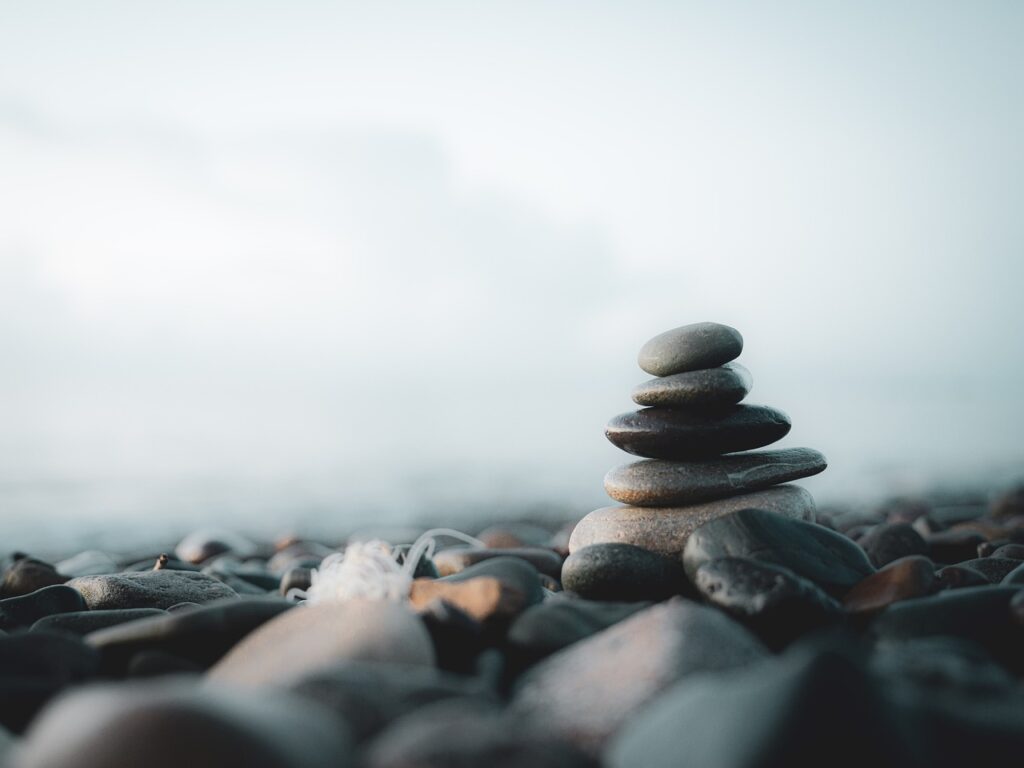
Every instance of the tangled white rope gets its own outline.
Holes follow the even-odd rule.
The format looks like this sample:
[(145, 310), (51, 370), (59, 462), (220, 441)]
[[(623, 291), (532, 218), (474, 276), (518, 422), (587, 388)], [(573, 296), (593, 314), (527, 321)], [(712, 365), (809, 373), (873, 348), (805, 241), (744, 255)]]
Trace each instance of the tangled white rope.
[[(343, 552), (333, 553), (322, 560), (319, 567), (312, 570), (310, 587), (306, 590), (292, 589), (288, 592), (289, 599), (303, 599), (310, 604), (343, 602), (354, 599), (364, 599), (402, 601), (408, 599), (415, 571), (421, 560), (432, 556), (437, 549), (437, 539), (441, 537), (453, 538), (474, 546), (484, 546), (479, 540), (454, 529), (439, 528), (426, 531), (409, 548), (393, 546), (382, 540), (350, 543)], [(404, 553), (404, 561), (399, 564), (399, 559)]]

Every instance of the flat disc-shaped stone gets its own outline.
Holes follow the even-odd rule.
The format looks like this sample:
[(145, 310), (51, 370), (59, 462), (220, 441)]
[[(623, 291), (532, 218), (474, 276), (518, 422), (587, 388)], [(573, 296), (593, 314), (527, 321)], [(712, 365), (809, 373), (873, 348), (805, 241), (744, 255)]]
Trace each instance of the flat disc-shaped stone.
[(682, 507), (654, 508), (627, 506), (604, 507), (591, 512), (576, 525), (569, 542), (569, 549), (571, 553), (591, 544), (617, 542), (630, 544), (673, 557), (680, 556), (691, 533), (706, 522), (732, 513), (738, 510), (753, 507), (770, 510), (794, 519), (813, 521), (815, 517), (815, 507), (811, 494), (799, 486), (785, 485), (711, 502)]
[(606, 437), (619, 448), (633, 454), (648, 458), (680, 460), (710, 458), (718, 455), (762, 447), (775, 442), (785, 436), (791, 428), (789, 417), (779, 410), (760, 405), (738, 405), (697, 412), (659, 408), (648, 408), (618, 415), (609, 422), (605, 430)]
[(622, 503), (641, 506), (672, 506), (690, 504), (757, 490), (819, 473), (827, 467), (825, 456), (808, 447), (780, 450), (734, 454), (708, 460), (685, 462), (649, 459), (618, 466), (609, 471), (605, 477), (605, 489), (609, 496)]
[(656, 376), (664, 376), (723, 365), (739, 356), (743, 346), (742, 335), (732, 327), (712, 322), (703, 322), (676, 328), (658, 335), (646, 342), (641, 349), (638, 358), (639, 365), (646, 372)]
[(717, 406), (737, 404), (748, 394), (752, 385), (752, 377), (745, 367), (737, 363), (730, 363), (723, 366), (686, 372), (652, 379), (635, 387), (631, 397), (637, 404), (645, 406), (678, 407)]

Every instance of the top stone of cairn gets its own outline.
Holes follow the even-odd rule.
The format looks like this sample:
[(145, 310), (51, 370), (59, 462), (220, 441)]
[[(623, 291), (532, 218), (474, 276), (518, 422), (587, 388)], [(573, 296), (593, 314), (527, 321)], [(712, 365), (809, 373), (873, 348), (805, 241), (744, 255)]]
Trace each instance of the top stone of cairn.
[(646, 372), (655, 376), (667, 376), (690, 371), (717, 367), (729, 362), (739, 356), (742, 350), (743, 342), (741, 334), (735, 329), (729, 326), (712, 322), (703, 322), (682, 326), (657, 335), (644, 344), (638, 356), (639, 366)]

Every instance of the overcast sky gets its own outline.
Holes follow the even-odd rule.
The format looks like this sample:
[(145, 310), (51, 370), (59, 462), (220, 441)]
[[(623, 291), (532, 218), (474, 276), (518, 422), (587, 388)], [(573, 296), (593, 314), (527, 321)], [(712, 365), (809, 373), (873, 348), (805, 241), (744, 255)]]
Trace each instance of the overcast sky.
[(970, 477), (985, 467), (1022, 467), (1024, 172), (1024, 6), (1014, 2), (594, 3), (0, 2), (0, 497), (5, 513), (235, 507), (319, 506), (345, 515), (438, 502), (496, 504), (549, 500), (586, 509), (602, 501), (601, 476), (621, 457), (601, 436), (606, 419), (630, 408), (629, 389), (645, 378), (634, 358), (648, 336), (682, 323), (716, 319), (741, 329), (755, 386), (750, 399), (787, 410), (795, 425), (786, 443), (823, 449), (833, 466), (808, 486), (824, 497), (934, 475)]

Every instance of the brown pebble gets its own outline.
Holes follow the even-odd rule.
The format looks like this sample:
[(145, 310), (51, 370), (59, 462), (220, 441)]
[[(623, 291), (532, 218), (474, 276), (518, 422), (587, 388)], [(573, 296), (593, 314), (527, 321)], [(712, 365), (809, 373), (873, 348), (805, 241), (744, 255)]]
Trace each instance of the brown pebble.
[(869, 613), (879, 611), (896, 602), (923, 596), (930, 594), (935, 582), (934, 565), (927, 557), (912, 555), (894, 561), (859, 582), (844, 597), (843, 604), (847, 611), (853, 613)]

